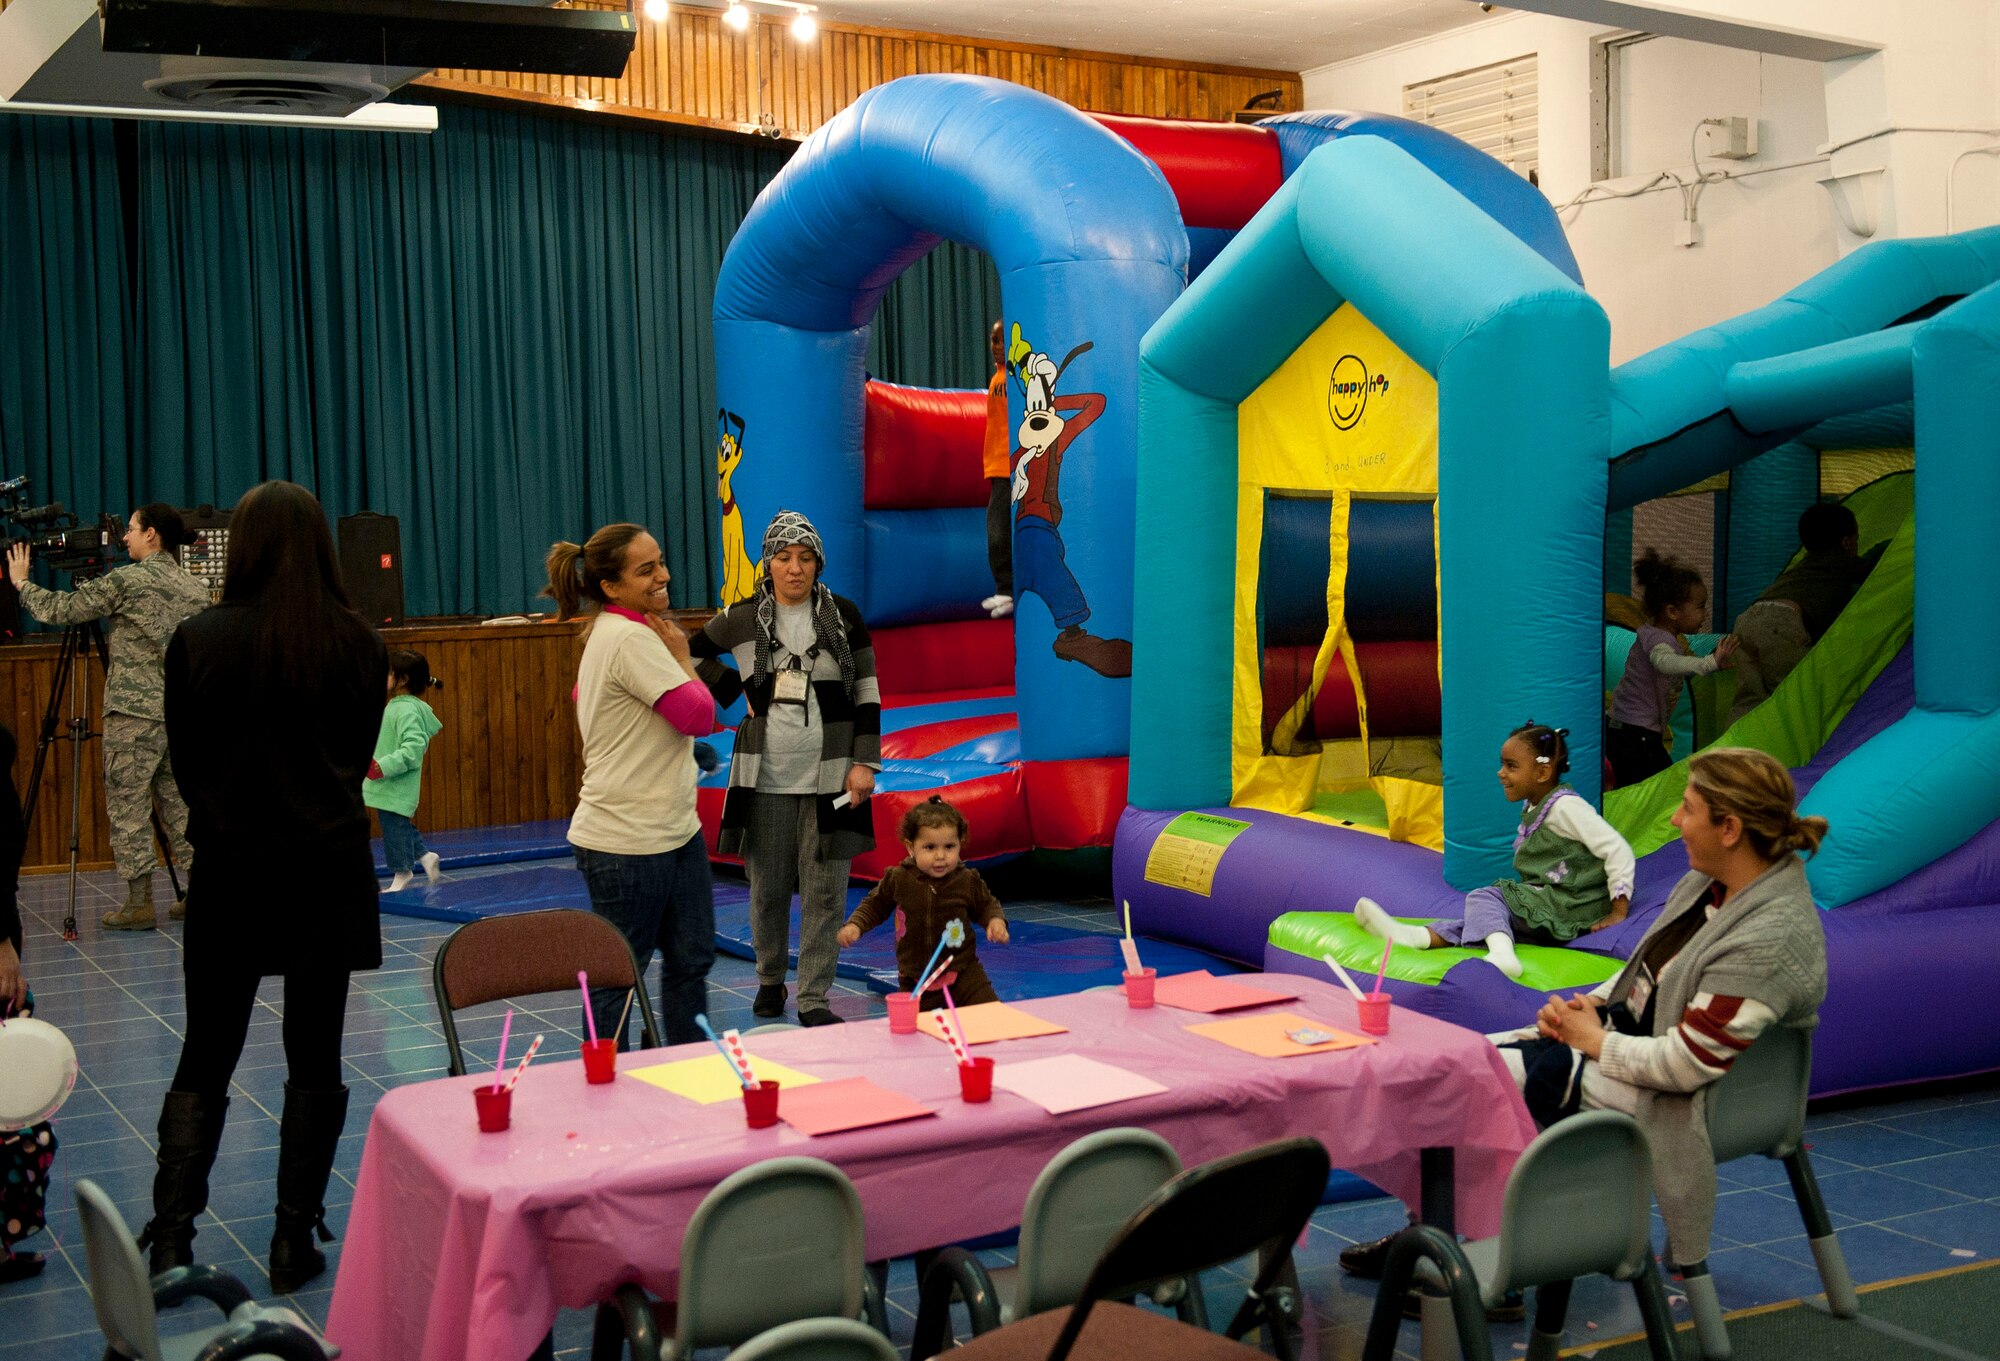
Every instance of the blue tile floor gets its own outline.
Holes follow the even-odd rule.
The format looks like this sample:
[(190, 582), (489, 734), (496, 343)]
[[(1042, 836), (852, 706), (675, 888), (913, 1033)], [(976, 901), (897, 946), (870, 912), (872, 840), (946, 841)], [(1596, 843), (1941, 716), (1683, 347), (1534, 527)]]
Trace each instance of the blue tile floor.
[[(84, 876), (79, 896), (80, 942), (67, 946), (58, 935), (67, 881), (59, 875), (24, 881), (25, 967), (45, 1018), (66, 1029), (83, 1067), (76, 1093), (59, 1115), (49, 1233), (30, 1243), (52, 1254), (42, 1276), (0, 1289), (0, 1361), (96, 1361), (103, 1351), (81, 1275), (83, 1260), (70, 1183), (86, 1175), (104, 1186), (136, 1228), (149, 1214), (153, 1132), (160, 1098), (175, 1065), (183, 1016), (179, 926), (138, 934), (105, 933), (96, 924), (119, 886), (109, 873)], [(1810, 1119), (1815, 1164), (1854, 1276), (1864, 1284), (2000, 1257), (2000, 1082), (1925, 1097), (1817, 1112)], [(369, 1114), (389, 1087), (443, 1075), (446, 1056), (430, 993), (430, 963), (449, 926), (384, 916), (386, 966), (355, 980), (344, 1052), (353, 1105), (328, 1198), (336, 1231), (350, 1202)], [(198, 1258), (234, 1272), (262, 1297), (270, 1293), (261, 1265), (269, 1236), (284, 1063), (274, 981), (266, 986), (241, 1066), (197, 1246)], [(1726, 1308), (1740, 1308), (1816, 1294), (1818, 1283), (1781, 1166), (1752, 1159), (1723, 1168), (1712, 1265)], [(1374, 1297), (1373, 1284), (1344, 1276), (1335, 1260), (1342, 1247), (1387, 1233), (1405, 1222), (1398, 1203), (1376, 1199), (1322, 1209), (1296, 1256), (1317, 1358), (1357, 1357)], [(1577, 1285), (1566, 1344), (1585, 1347), (1639, 1330), (1630, 1292), (1601, 1279)], [(1114, 931), (1110, 903), (1007, 894), (1012, 916)], [(711, 977), (711, 1009), (717, 1023), (749, 1027), (754, 975), (748, 963), (724, 957)], [(578, 1011), (564, 996), (537, 999), (515, 1025), (546, 1033), (545, 1059), (576, 1054)], [(889, 1300), (895, 1340), (907, 1348), (917, 1302), (912, 1269), (903, 1261), (892, 1270)], [(493, 1061), (499, 1022), (497, 1006), (463, 1014), (460, 1032), (472, 1056)], [(1227, 1318), (1246, 1284), (1239, 1273), (1220, 1270), (1207, 1282), (1212, 1315)], [(585, 1356), (590, 1316), (566, 1310), (556, 1329), (559, 1356)], [(882, 1014), (876, 997), (842, 983), (833, 1008), (849, 1020)], [(331, 1296), (331, 1271), (292, 1302), (322, 1322)], [(1496, 1325), (1496, 1353), (1504, 1357), (1526, 1340), (1523, 1325)], [(1404, 1324), (1401, 1355), (1417, 1355), (1416, 1326)]]

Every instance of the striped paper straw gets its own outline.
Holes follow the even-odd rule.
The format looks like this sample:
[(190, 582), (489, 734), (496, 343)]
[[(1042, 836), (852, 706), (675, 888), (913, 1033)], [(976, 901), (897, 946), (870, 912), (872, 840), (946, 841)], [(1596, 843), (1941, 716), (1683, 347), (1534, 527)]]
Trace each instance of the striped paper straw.
[(726, 1048), (745, 1088), (754, 1087), (757, 1083), (751, 1064), (743, 1047), (740, 1032), (733, 1028), (723, 1032), (722, 1037)]
[(970, 1058), (952, 1014), (939, 1012), (938, 1017), (940, 1029), (952, 1050), (958, 1064), (970, 1066)]
[(541, 1034), (537, 1034), (531, 1043), (504, 1090), (511, 1091), (516, 1086), (540, 1047), (545, 1037)]

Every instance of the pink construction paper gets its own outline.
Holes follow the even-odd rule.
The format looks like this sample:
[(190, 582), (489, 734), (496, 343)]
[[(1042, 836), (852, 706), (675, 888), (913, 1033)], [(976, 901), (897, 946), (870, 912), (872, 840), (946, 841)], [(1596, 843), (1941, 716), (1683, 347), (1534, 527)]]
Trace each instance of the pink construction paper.
[(880, 1087), (864, 1077), (780, 1090), (779, 1119), (802, 1133), (815, 1136), (933, 1116), (935, 1111), (902, 1094)]
[(1067, 1054), (999, 1066), (994, 1071), (994, 1086), (1026, 1099), (1054, 1114), (1087, 1109), (1162, 1093), (1168, 1090), (1164, 1085), (1130, 1071), (1080, 1055)]
[(1203, 970), (1157, 979), (1155, 985), (1155, 1005), (1211, 1014), (1294, 1000), (1298, 997), (1297, 991), (1280, 991), (1245, 985)]

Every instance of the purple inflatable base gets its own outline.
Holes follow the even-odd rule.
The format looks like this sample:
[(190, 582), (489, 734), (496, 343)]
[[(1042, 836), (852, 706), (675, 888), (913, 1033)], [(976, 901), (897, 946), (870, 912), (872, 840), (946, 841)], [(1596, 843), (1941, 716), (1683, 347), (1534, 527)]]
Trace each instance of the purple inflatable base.
[[(1822, 1096), (2000, 1070), (2000, 1025), (1995, 1024), (1984, 975), (1968, 967), (1948, 972), (1938, 968), (1941, 952), (1961, 960), (2000, 960), (2000, 905), (1941, 910), (1924, 915), (1921, 925), (1889, 917), (1821, 914), (1827, 937), (1829, 988), (1814, 1049), (1812, 1096)], [(1451, 969), (1435, 987), (1389, 979), (1383, 985), (1398, 1005), (1488, 1034), (1529, 1024), (1545, 997), (1517, 984), (1483, 960), (1469, 960)], [(1262, 964), (1267, 971), (1314, 975), (1325, 970), (1319, 962), (1268, 944)]]

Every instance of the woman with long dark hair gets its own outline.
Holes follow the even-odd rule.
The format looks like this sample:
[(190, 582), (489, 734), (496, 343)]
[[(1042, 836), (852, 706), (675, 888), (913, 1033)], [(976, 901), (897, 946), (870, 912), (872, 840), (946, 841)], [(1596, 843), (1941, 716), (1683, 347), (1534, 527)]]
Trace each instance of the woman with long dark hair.
[(362, 795), (385, 701), (386, 652), (382, 641), (348, 604), (323, 510), (310, 491), (276, 480), (249, 491), (233, 513), (222, 603), (181, 625), (166, 653), (165, 711), (171, 757), (190, 812), (189, 837), (199, 854), (191, 880), (184, 957), (188, 1015), (181, 1059), (162, 1109), (153, 1216), (143, 1235), (155, 1272), (192, 1261), (193, 1218), (207, 1205), (207, 1179), (222, 1131), (229, 1083), (242, 1049), (262, 977), (284, 977), (283, 1032), (287, 1064), (269, 1277), (275, 1292), (288, 1293), (325, 1270), (313, 1233), (328, 1237), (322, 1201), (349, 1100), (341, 1075), (341, 1044), (350, 972), (379, 967), (382, 956), (370, 830)]

